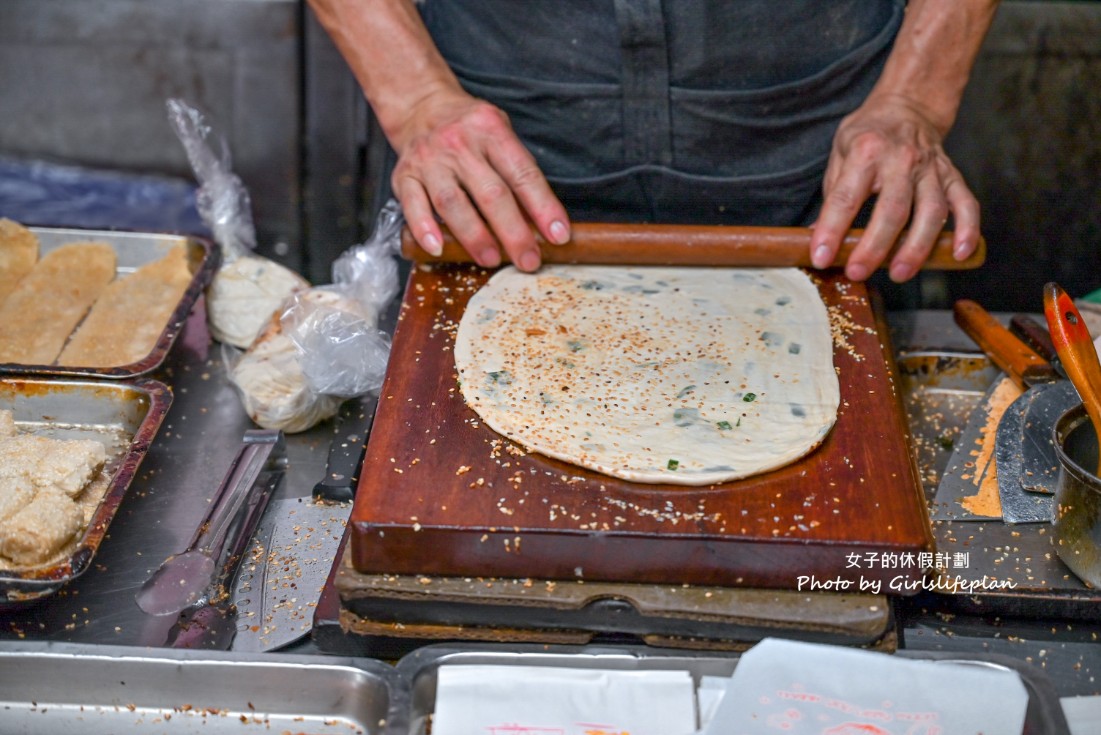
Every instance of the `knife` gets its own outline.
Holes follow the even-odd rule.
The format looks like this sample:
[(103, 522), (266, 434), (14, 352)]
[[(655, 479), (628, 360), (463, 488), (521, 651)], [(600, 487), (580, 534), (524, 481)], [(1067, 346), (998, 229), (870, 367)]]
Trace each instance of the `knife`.
[(954, 306), (954, 315), (958, 324), (1024, 393), (1006, 408), (997, 429), (994, 457), (1003, 518), (1007, 523), (1050, 522), (1053, 501), (1045, 483), (1056, 478), (1057, 464), (1052, 437), (1054, 420), (1077, 401), (1071, 386), (1047, 360), (1019, 339), (977, 303), (962, 299)]
[(325, 474), (315, 485), (310, 496), (278, 499), (272, 503), (255, 537), (254, 546), (235, 594), (238, 633), (232, 644), (232, 651), (259, 652), (282, 649), (311, 632), (316, 605), (334, 562), (350, 516), (359, 474), (377, 399), (371, 395), (343, 403), (334, 425)]
[[(576, 222), (571, 224), (571, 240), (562, 246), (549, 244), (533, 231), (544, 263), (631, 265), (782, 267), (811, 267), (810, 253), (811, 229), (798, 227), (635, 224)], [(956, 260), (952, 252), (953, 232), (941, 232), (922, 268), (934, 270), (961, 270), (978, 268), (985, 261), (986, 243), (981, 237), (974, 253), (963, 260)], [(403, 257), (417, 263), (457, 262), (472, 263), (473, 259), (446, 228), (442, 228), (443, 240), (441, 256), (432, 256), (419, 246), (407, 227), (403, 227), (401, 243)], [(852, 229), (845, 237), (833, 265), (844, 265), (864, 230)], [(508, 253), (501, 252), (502, 263), (508, 263)], [(906, 235), (903, 231), (897, 241), (901, 243)]]

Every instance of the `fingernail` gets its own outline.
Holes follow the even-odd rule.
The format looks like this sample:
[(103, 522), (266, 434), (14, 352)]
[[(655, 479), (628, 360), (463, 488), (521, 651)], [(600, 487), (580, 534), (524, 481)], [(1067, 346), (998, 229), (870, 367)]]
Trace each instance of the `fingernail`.
[(965, 260), (972, 249), (970, 243), (964, 241), (956, 244), (953, 251), (953, 257), (958, 261)]
[(539, 254), (534, 251), (526, 251), (520, 255), (518, 264), (521, 270), (530, 271), (534, 271), (539, 268), (540, 261)]
[(829, 266), (832, 259), (829, 246), (825, 244), (819, 244), (815, 249), (812, 255), (812, 264), (817, 268), (824, 268)]
[(429, 233), (424, 237), (423, 248), (432, 256), (437, 257), (442, 254), (442, 244), (439, 238), (433, 233)]
[(910, 264), (904, 263), (900, 263), (892, 266), (890, 270), (890, 276), (893, 281), (900, 283), (907, 281), (914, 275), (915, 270)]
[(849, 264), (846, 269), (846, 275), (850, 280), (857, 281), (863, 281), (869, 276), (870, 272), (866, 266), (859, 264)]
[(550, 224), (549, 229), (553, 243), (559, 245), (567, 243), (570, 237), (568, 229), (563, 222), (556, 220)]

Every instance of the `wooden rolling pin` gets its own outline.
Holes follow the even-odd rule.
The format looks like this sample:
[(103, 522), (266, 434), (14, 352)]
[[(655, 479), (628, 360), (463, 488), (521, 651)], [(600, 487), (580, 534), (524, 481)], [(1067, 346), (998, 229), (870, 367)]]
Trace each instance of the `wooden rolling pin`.
[[(572, 239), (565, 245), (552, 245), (536, 234), (544, 263), (575, 264), (786, 267), (810, 267), (810, 228), (786, 227), (590, 223), (579, 222), (571, 224)], [(981, 238), (975, 252), (963, 261), (956, 261), (952, 254), (952, 232), (941, 232), (923, 268), (933, 270), (961, 270), (978, 268), (985, 261), (986, 241)], [(473, 260), (445, 227), (442, 255), (430, 256), (417, 244), (408, 228), (402, 228), (402, 254), (406, 259), (420, 263), (448, 262), (469, 263)], [(846, 262), (863, 231), (854, 228), (846, 236), (833, 264), (839, 266)], [(507, 253), (502, 252), (503, 263), (509, 262)]]

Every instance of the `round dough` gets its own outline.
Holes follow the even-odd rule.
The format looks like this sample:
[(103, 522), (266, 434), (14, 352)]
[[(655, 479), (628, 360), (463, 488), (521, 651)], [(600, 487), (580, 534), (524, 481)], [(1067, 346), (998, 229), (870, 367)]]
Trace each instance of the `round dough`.
[(499, 271), (470, 301), (456, 333), (455, 358), (464, 399), (491, 428), (533, 451), (631, 481), (696, 485), (717, 483), (757, 474), (788, 464), (812, 450), (824, 439), (836, 419), (839, 395), (829, 318), (818, 291), (807, 275), (798, 269), (635, 268), (614, 266), (544, 266), (537, 274), (524, 274), (510, 267)]
[(271, 314), (293, 293), (310, 287), (309, 282), (285, 266), (260, 256), (245, 255), (223, 265), (215, 274), (207, 290), (208, 323), (213, 337), (217, 340), (243, 349), (249, 347), (265, 327)]

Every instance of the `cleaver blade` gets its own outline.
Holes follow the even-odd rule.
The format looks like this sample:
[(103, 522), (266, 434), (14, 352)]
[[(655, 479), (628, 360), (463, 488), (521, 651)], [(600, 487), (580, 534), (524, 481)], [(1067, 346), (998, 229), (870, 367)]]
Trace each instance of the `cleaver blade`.
[(311, 633), (315, 608), (336, 557), (352, 508), (351, 501), (333, 502), (316, 496), (275, 500), (256, 537), (253, 552), (239, 580), (237, 607), (237, 633), (231, 650), (251, 653), (275, 650), (289, 645)]
[(969, 416), (967, 422), (956, 441), (930, 506), (930, 517), (936, 521), (985, 521), (1001, 519), (1001, 510), (995, 508), (998, 502), (994, 456), (996, 429), (1003, 410), (1020, 392), (1008, 376), (1002, 375), (993, 382)]
[(1020, 432), (1020, 443), (1023, 466), (1019, 479), (1021, 485), (1027, 492), (1053, 495), (1057, 484), (1059, 465), (1054, 442), (1054, 426), (1060, 416), (1081, 402), (1077, 392), (1068, 380), (1037, 387), (1034, 392), (1021, 419)]
[(334, 435), (330, 442), (325, 476), (316, 483), (310, 495), (273, 500), (257, 533), (246, 573), (240, 578), (235, 600), (238, 614), (238, 633), (233, 642), (232, 651), (253, 652), (273, 651), (289, 645), (311, 633), (315, 609), (338, 553), (351, 512), (366, 444), (377, 401), (372, 395), (344, 402), (334, 425)]
[(1024, 485), (1025, 478), (1030, 475), (1029, 460), (1025, 455), (1023, 439), (1025, 418), (1031, 404), (1039, 397), (1028, 391), (1007, 408), (998, 424), (995, 448), (995, 462), (1003, 519), (1008, 524), (1052, 521), (1053, 499), (1050, 495), (1028, 492)]

